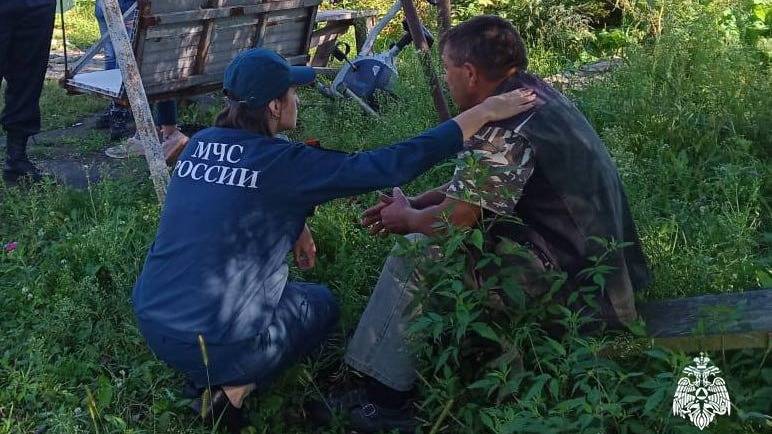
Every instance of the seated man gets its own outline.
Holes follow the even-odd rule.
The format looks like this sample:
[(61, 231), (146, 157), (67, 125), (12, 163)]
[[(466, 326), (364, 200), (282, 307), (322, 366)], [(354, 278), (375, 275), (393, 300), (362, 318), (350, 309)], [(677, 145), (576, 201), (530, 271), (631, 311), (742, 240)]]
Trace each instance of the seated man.
[[(442, 226), (443, 214), (455, 225), (471, 227), (487, 217), (508, 216), (518, 218), (523, 224), (494, 224), (485, 235), (492, 241), (503, 235), (525, 247), (534, 255), (527, 263), (537, 270), (552, 270), (565, 273), (568, 282), (560, 292), (575, 291), (579, 280), (577, 274), (591, 264), (587, 257), (601, 254), (603, 248), (589, 237), (628, 242), (626, 246), (613, 252), (606, 263), (615, 269), (606, 277), (605, 291), (599, 301), (599, 316), (608, 326), (618, 327), (637, 319), (633, 293), (649, 283), (650, 278), (618, 172), (601, 140), (586, 119), (569, 100), (538, 78), (526, 72), (527, 60), (523, 41), (511, 23), (494, 16), (480, 16), (458, 25), (445, 35), (440, 45), (447, 84), (454, 99), (461, 109), (473, 106), (491, 95), (518, 88), (533, 89), (542, 104), (515, 117), (483, 127), (466, 145), (473, 153), (465, 155), (449, 184), (412, 198), (406, 198), (399, 189), (365, 212), (362, 222), (373, 231), (409, 234), (411, 239), (430, 236)], [(390, 431), (413, 432), (413, 422), (406, 404), (416, 376), (412, 356), (404, 341), (404, 332), (409, 323), (408, 310), (417, 282), (408, 258), (392, 255), (387, 260), (368, 305), (349, 345), (345, 360), (347, 364), (367, 377), (367, 390), (350, 392), (332, 400), (333, 407), (347, 412), (353, 428), (361, 432)], [(531, 297), (543, 294), (548, 286), (535, 282), (523, 288)]]

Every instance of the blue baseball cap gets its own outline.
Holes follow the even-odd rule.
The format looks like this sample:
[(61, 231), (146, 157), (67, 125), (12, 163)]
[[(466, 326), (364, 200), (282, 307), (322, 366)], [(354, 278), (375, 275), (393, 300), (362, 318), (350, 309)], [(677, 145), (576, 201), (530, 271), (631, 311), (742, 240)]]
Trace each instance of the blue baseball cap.
[(255, 48), (239, 53), (227, 67), (224, 74), (223, 88), (229, 98), (246, 103), (250, 108), (258, 108), (283, 95), (290, 87), (308, 84), (314, 82), (316, 75), (315, 71), (312, 67), (300, 66), (291, 66), (287, 60), (274, 51), (262, 48)]

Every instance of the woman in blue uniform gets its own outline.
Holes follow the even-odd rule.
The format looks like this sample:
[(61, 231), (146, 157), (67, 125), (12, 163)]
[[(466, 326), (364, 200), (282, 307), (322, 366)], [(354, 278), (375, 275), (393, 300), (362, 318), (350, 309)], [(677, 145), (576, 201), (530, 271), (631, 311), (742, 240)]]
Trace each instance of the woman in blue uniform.
[(280, 55), (262, 48), (241, 53), (226, 69), (223, 88), (229, 101), (213, 126), (193, 136), (174, 169), (157, 235), (134, 289), (133, 304), (140, 329), (155, 355), (182, 373), (199, 388), (212, 386), (212, 406), (201, 414), (225, 411), (224, 421), (236, 433), (240, 427), (240, 408), (244, 397), (256, 387), (264, 387), (289, 365), (319, 345), (337, 321), (339, 307), (330, 291), (323, 285), (288, 281), (287, 252), (294, 251), (298, 265), (305, 269), (314, 266), (315, 246), (305, 220), (316, 206), (332, 199), (405, 184), (434, 165), (463, 150), (463, 143), (487, 122), (507, 118), (532, 107), (534, 95), (518, 91), (497, 96), (409, 140), (382, 149), (351, 154), (318, 149), (275, 137), (276, 133), (296, 127), (298, 97), (294, 87), (314, 81), (314, 69), (290, 66)]

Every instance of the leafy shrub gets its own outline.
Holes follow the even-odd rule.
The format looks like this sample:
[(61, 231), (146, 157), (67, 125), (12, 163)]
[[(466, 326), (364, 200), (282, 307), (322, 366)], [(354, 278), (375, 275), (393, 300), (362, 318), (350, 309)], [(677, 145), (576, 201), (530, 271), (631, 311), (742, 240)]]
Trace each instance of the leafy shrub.
[[(503, 260), (485, 239), (479, 228), (465, 231), (454, 230), (429, 242), (438, 244), (443, 254), (429, 258), (423, 252), (429, 247), (425, 244), (403, 245), (403, 252), (417, 260), (423, 289), (417, 298), (422, 310), (410, 329), (420, 358), (423, 400), (420, 405), (425, 432), (494, 433), (548, 432), (583, 433), (614, 432), (628, 433), (669, 432), (689, 433), (697, 431), (688, 421), (672, 416), (672, 400), (680, 371), (690, 360), (686, 356), (647, 345), (646, 339), (608, 333), (588, 335), (580, 330), (592, 321), (589, 308), (581, 312), (556, 304), (553, 298), (562, 283), (561, 276), (555, 276), (552, 289), (543, 296), (531, 300), (518, 283), (520, 270), (505, 266), (495, 275), (476, 285), (470, 283), (469, 272)], [(772, 368), (765, 364), (767, 355), (760, 351), (740, 351), (724, 357), (716, 363), (729, 368), (723, 376), (729, 384), (735, 417), (717, 417), (711, 430), (720, 433), (761, 432), (772, 424)], [(595, 295), (603, 289), (603, 276), (608, 270), (600, 257), (585, 273), (587, 283), (572, 295), (592, 307)], [(508, 307), (501, 311), (490, 299), (500, 296)], [(509, 253), (517, 254), (519, 246), (505, 240), (510, 246)], [(547, 324), (559, 324), (563, 332), (556, 332)], [(638, 325), (632, 330), (644, 330)]]

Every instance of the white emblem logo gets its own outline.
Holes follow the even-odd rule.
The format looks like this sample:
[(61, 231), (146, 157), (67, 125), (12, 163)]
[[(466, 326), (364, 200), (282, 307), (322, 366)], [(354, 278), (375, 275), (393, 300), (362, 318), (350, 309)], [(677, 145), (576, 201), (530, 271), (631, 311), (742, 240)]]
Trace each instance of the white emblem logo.
[(684, 418), (688, 417), (693, 424), (702, 430), (712, 422), (716, 415), (730, 415), (731, 404), (725, 381), (716, 375), (720, 373), (719, 367), (713, 366), (710, 359), (701, 352), (700, 356), (693, 359), (694, 365), (687, 366), (683, 372), (686, 376), (681, 378), (678, 382), (673, 402), (673, 414)]

